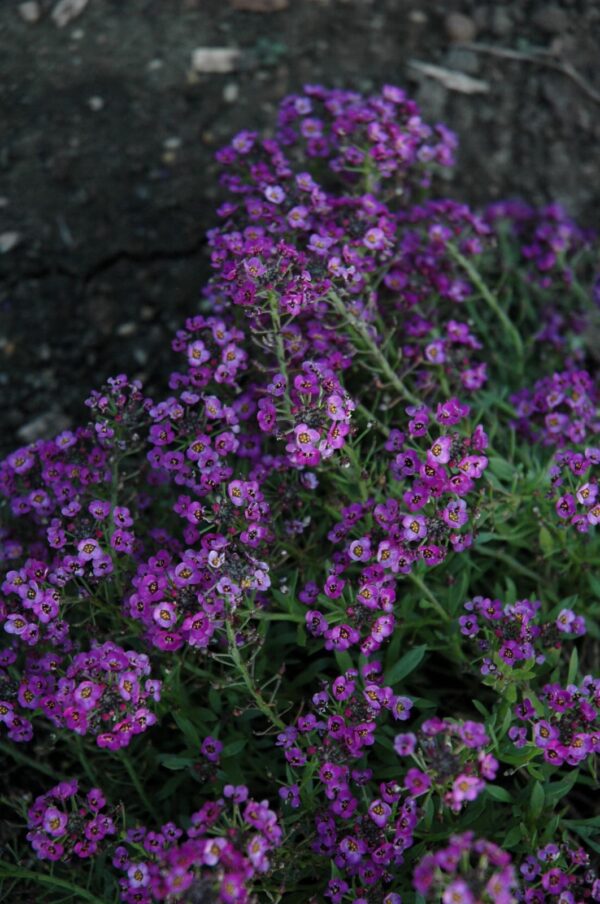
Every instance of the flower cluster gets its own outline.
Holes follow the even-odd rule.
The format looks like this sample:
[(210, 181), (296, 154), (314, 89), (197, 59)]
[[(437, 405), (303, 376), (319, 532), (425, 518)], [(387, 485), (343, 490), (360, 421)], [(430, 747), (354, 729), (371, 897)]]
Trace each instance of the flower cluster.
[[(403, 863), (403, 852), (413, 843), (413, 833), (418, 817), (417, 803), (410, 795), (402, 799), (402, 785), (397, 781), (375, 783), (373, 769), (356, 764), (372, 750), (378, 726), (387, 710), (396, 721), (406, 721), (410, 716), (413, 701), (383, 685), (380, 663), (372, 662), (359, 672), (352, 668), (312, 696), (312, 711), (298, 717), (295, 726), (290, 726), (278, 735), (277, 743), (283, 748), (286, 761), (294, 772), (313, 775), (323, 804), (315, 819), (316, 836), (312, 847), (315, 852), (336, 864), (341, 876), (328, 884), (326, 896), (334, 904), (343, 901), (352, 888), (356, 899), (381, 889), (382, 899), (391, 904), (398, 904), (394, 895), (384, 897), (384, 889), (391, 881), (394, 868)], [(280, 789), (280, 796), (293, 808), (301, 807), (300, 784), (296, 782)]]
[(186, 833), (173, 823), (164, 824), (157, 832), (143, 827), (128, 830), (113, 856), (113, 865), (126, 875), (120, 880), (122, 902), (126, 904), (150, 904), (154, 901), (204, 900), (234, 904), (246, 904), (255, 898), (251, 894), (253, 886), (270, 868), (270, 855), (281, 845), (282, 831), (275, 813), (265, 801), (258, 802), (251, 799), (246, 786), (225, 785), (222, 798), (208, 802), (191, 816), (191, 823)]
[(409, 768), (404, 779), (404, 786), (409, 796), (415, 798), (427, 793), (435, 793), (443, 804), (457, 814), (467, 802), (475, 800), (485, 788), (486, 780), (494, 781), (498, 767), (498, 761), (484, 749), (490, 742), (484, 725), (471, 721), (460, 722), (453, 719), (432, 718), (424, 721), (418, 732), (401, 733), (395, 737), (394, 748), (400, 757), (411, 757), (418, 766)]
[(71, 780), (57, 785), (36, 799), (28, 812), (28, 839), (39, 860), (68, 862), (74, 856), (81, 859), (93, 858), (118, 831), (113, 817), (106, 811), (107, 803), (101, 790), (93, 787), (84, 797), (79, 793), (77, 780)]
[[(393, 632), (395, 623), (394, 606), (399, 578), (410, 573), (422, 561), (429, 567), (441, 564), (452, 551), (459, 552), (470, 546), (473, 539), (472, 524), (476, 516), (476, 502), (470, 509), (466, 498), (475, 493), (476, 483), (487, 467), (488, 460), (484, 453), (489, 441), (480, 425), (471, 433), (461, 425), (460, 430), (453, 430), (468, 413), (469, 407), (452, 399), (439, 405), (434, 415), (426, 406), (407, 409), (409, 417), (407, 434), (393, 428), (385, 444), (386, 451), (396, 453), (390, 467), (394, 494), (349, 504), (341, 510), (342, 519), (328, 534), (329, 541), (344, 548), (333, 555), (331, 568), (323, 586), (310, 581), (300, 592), (300, 600), (312, 608), (305, 614), (308, 631), (314, 636), (324, 636), (326, 649), (343, 650), (360, 643), (363, 653), (374, 653)], [(400, 502), (396, 482), (403, 491)]]
[[(151, 670), (148, 655), (126, 650), (108, 641), (85, 652), (79, 652), (68, 659), (55, 653), (28, 655), (18, 683), (13, 682), (7, 670), (0, 679), (0, 721), (5, 722), (11, 741), (30, 741), (33, 731), (31, 717), (40, 712), (57, 727), (63, 727), (82, 736), (88, 734), (95, 736), (98, 746), (116, 750), (127, 746), (135, 735), (139, 735), (156, 723), (156, 717), (150, 706), (160, 700), (162, 682), (149, 677)], [(13, 655), (5, 658), (8, 666), (16, 660)]]
[[(332, 904), (395, 904), (414, 899), (467, 904), (600, 900), (600, 888), (586, 852), (568, 839), (592, 839), (589, 773), (600, 746), (600, 681), (591, 675), (600, 584), (591, 567), (598, 557), (600, 388), (595, 350), (585, 335), (589, 240), (555, 205), (538, 211), (515, 204), (496, 205), (481, 216), (457, 201), (425, 196), (438, 168), (451, 165), (456, 139), (444, 126), (428, 126), (402, 90), (389, 86), (370, 96), (313, 85), (283, 100), (273, 138), (243, 130), (218, 155), (226, 197), (206, 241), (213, 271), (199, 308), (177, 332), (171, 345), (180, 360), (157, 399), (122, 373), (88, 398), (89, 424), (16, 450), (0, 464), (0, 562), (0, 721), (6, 725), (10, 793), (1, 797), (22, 816), (36, 777), (18, 772), (22, 764), (52, 776), (99, 775), (113, 810), (97, 788), (80, 796), (76, 781), (63, 782), (36, 800), (29, 812), (29, 840), (38, 859), (49, 896), (121, 900), (126, 904), (326, 900)], [(1, 880), (36, 884), (9, 823)], [(561, 678), (563, 645), (576, 639), (565, 678)], [(484, 721), (472, 721), (463, 702), (470, 699)]]
[(558, 293), (573, 282), (576, 255), (591, 243), (593, 236), (589, 230), (583, 230), (570, 218), (560, 204), (549, 204), (537, 209), (519, 200), (497, 202), (489, 206), (485, 213), (486, 220), (497, 229), (504, 227), (518, 240), (520, 256), (526, 262), (525, 277), (541, 289), (555, 289)]
[(533, 662), (538, 665), (544, 662), (546, 650), (559, 649), (565, 639), (581, 636), (585, 633), (585, 620), (567, 607), (562, 608), (554, 620), (542, 621), (542, 602), (535, 600), (518, 600), (514, 603), (504, 604), (500, 600), (477, 596), (463, 605), (468, 614), (459, 617), (460, 630), (463, 635), (476, 641), (477, 650), (483, 657), (480, 668), (481, 674), (499, 680), (510, 676), (511, 672)]
[[(279, 112), (277, 137), (288, 154), (308, 165), (325, 162), (332, 174), (352, 187), (365, 175), (371, 183), (392, 179), (405, 191), (413, 184), (422, 188), (429, 184), (429, 163), (445, 167), (452, 166), (457, 142), (454, 134), (441, 124), (432, 128), (421, 119), (417, 105), (398, 87), (385, 85), (380, 93), (366, 98), (356, 92), (325, 88), (318, 85), (305, 86), (303, 93), (291, 95), (284, 99)], [(233, 144), (239, 152), (241, 142), (254, 141), (256, 136), (246, 134), (245, 139), (238, 135)]]
[(562, 523), (574, 527), (578, 532), (587, 533), (600, 522), (600, 499), (598, 495), (598, 476), (600, 461), (600, 447), (586, 447), (583, 452), (566, 449), (561, 449), (555, 454), (550, 472), (551, 486), (550, 498), (555, 499), (555, 510)]
[(544, 445), (562, 447), (569, 444), (582, 443), (600, 432), (600, 394), (594, 378), (585, 370), (570, 369), (538, 380), (532, 390), (524, 388), (510, 398), (517, 413), (516, 428), (532, 442), (540, 442)]
[[(526, 697), (514, 708), (517, 719), (527, 724), (512, 727), (508, 733), (518, 747), (529, 746), (542, 752), (544, 760), (554, 766), (569, 765), (575, 767), (600, 751), (600, 680), (587, 675), (579, 685), (569, 684), (565, 687), (557, 683), (545, 684), (537, 700)], [(532, 729), (528, 743), (528, 728)]]
[[(67, 540), (67, 532), (62, 526), (63, 522), (70, 523), (82, 510), (81, 497), (93, 500), (96, 487), (110, 481), (110, 471), (107, 467), (108, 454), (89, 428), (79, 428), (74, 431), (65, 431), (52, 440), (41, 440), (29, 446), (17, 450), (0, 463), (0, 493), (9, 500), (11, 516), (27, 523), (38, 542), (31, 550), (33, 556), (40, 555), (40, 550), (45, 550), (46, 539), (52, 548), (63, 548)], [(92, 522), (91, 517), (88, 524), (91, 530)]]
[[(176, 651), (186, 644), (194, 648), (206, 650), (217, 632), (224, 627), (225, 620), (247, 593), (266, 590), (270, 585), (268, 565), (252, 556), (252, 543), (239, 546), (222, 535), (211, 533), (203, 536), (199, 549), (188, 549), (175, 557), (166, 550), (160, 550), (146, 562), (141, 564), (132, 579), (134, 590), (126, 601), (126, 614), (144, 625), (146, 638), (151, 646), (163, 651)], [(239, 486), (240, 498), (246, 493), (242, 481), (235, 481)], [(236, 513), (238, 504), (237, 500), (232, 507)]]
[(516, 904), (518, 883), (510, 855), (495, 844), (483, 839), (476, 838), (473, 832), (452, 836), (449, 845), (423, 857), (415, 868), (413, 875), (413, 886), (426, 900), (440, 901), (446, 904), (486, 904)]
[(518, 868), (522, 878), (526, 884), (522, 900), (527, 904), (545, 904), (550, 896), (563, 904), (574, 904), (578, 901), (590, 900), (600, 901), (600, 882), (594, 870), (590, 868), (590, 857), (584, 848), (563, 843), (559, 844), (551, 842), (538, 849), (523, 860)]

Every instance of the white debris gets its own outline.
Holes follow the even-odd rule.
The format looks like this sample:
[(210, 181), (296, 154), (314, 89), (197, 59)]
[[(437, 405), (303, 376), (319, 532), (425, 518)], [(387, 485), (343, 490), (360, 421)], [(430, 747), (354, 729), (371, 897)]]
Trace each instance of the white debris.
[(71, 418), (63, 412), (55, 409), (49, 411), (37, 416), (18, 429), (17, 435), (22, 442), (31, 443), (39, 439), (47, 439), (67, 429), (71, 426), (72, 422)]
[(467, 94), (482, 93), (487, 93), (490, 87), (488, 82), (474, 78), (462, 72), (445, 68), (432, 64), (411, 60), (408, 65), (426, 76), (434, 79), (438, 81), (448, 89)]
[(21, 234), (15, 231), (8, 231), (0, 234), (0, 253), (2, 254), (7, 253), (17, 246), (21, 240)]
[(81, 14), (87, 6), (89, 0), (59, 0), (52, 12), (51, 16), (57, 26), (60, 28), (64, 27)]
[(97, 112), (101, 111), (104, 107), (105, 103), (103, 98), (99, 96), (91, 96), (87, 102), (89, 107), (93, 112)]
[(200, 73), (228, 73), (234, 71), (236, 68), (241, 56), (241, 51), (235, 48), (225, 47), (201, 47), (195, 49), (192, 54), (192, 71)]
[(42, 13), (39, 3), (34, 0), (28, 0), (19, 5), (18, 9), (22, 19), (29, 24), (35, 24), (40, 18)]
[(225, 86), (223, 90), (223, 99), (226, 103), (230, 104), (236, 102), (239, 96), (239, 87), (237, 83), (233, 82), (228, 82)]

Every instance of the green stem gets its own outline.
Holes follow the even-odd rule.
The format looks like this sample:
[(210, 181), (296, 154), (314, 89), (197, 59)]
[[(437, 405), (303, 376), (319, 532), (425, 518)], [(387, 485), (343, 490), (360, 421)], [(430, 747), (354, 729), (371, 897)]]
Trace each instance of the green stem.
[(514, 571), (539, 583), (541, 580), (541, 576), (535, 572), (522, 565), (513, 557), (501, 551), (495, 549), (491, 549), (484, 545), (480, 546), (474, 546), (477, 552), (486, 556), (503, 562), (511, 567)]
[(250, 619), (254, 619), (256, 618), (267, 621), (288, 621), (301, 624), (305, 624), (305, 618), (299, 614), (269, 612), (269, 611), (254, 610), (250, 614)]
[(106, 904), (105, 899), (100, 899), (84, 888), (68, 881), (45, 873), (31, 871), (4, 861), (0, 861), (0, 877), (21, 879), (44, 884), (70, 892), (77, 895), (76, 901), (87, 901), (93, 904)]
[(368, 498), (368, 492), (367, 485), (362, 477), (362, 469), (356, 452), (348, 442), (344, 448), (344, 451), (351, 463), (356, 474), (356, 479), (361, 499), (364, 503)]
[(273, 327), (273, 333), (275, 341), (275, 351), (280, 371), (285, 378), (286, 388), (283, 396), (283, 400), (288, 417), (292, 422), (289, 394), (289, 384), (282, 329), (277, 294), (271, 291), (268, 296), (271, 319)]
[(100, 783), (96, 777), (93, 768), (90, 763), (86, 753), (82, 739), (78, 734), (76, 737), (76, 745), (79, 758), (83, 769), (92, 785), (97, 788)]
[(226, 626), (230, 655), (248, 691), (252, 697), (257, 707), (269, 720), (272, 724), (280, 730), (285, 730), (286, 726), (284, 722), (274, 713), (271, 707), (262, 696), (256, 687), (252, 678), (247, 668), (240, 655), (239, 649), (237, 645), (234, 631), (231, 623), (227, 621)]
[(499, 304), (497, 299), (487, 286), (474, 266), (452, 243), (448, 243), (447, 246), (449, 254), (462, 268), (466, 272), (470, 279), (490, 308), (498, 318), (511, 338), (520, 359), (523, 359), (523, 345), (519, 332), (512, 323), (506, 313)]
[(390, 430), (381, 420), (362, 403), (358, 403), (356, 407), (359, 412), (367, 419), (367, 422), (371, 422), (377, 426), (386, 437), (389, 436)]
[(133, 785), (140, 799), (147, 811), (153, 818), (157, 826), (161, 825), (161, 820), (157, 812), (148, 797), (140, 781), (138, 774), (132, 764), (127, 755), (121, 749), (119, 756), (127, 771)]
[(405, 400), (418, 405), (420, 400), (412, 394), (395, 372), (385, 356), (370, 334), (365, 323), (358, 318), (349, 314), (341, 298), (333, 292), (329, 292), (328, 297), (336, 311), (345, 321), (360, 337), (372, 358), (377, 363), (380, 372)]
[(408, 575), (409, 579), (420, 589), (435, 610), (445, 622), (450, 622), (451, 620), (449, 615), (437, 599), (425, 584), (421, 577), (411, 572)]
[(65, 777), (51, 768), (22, 752), (13, 748), (8, 744), (0, 742), (0, 751), (13, 758), (16, 762), (34, 769), (44, 774), (58, 782), (63, 781)]

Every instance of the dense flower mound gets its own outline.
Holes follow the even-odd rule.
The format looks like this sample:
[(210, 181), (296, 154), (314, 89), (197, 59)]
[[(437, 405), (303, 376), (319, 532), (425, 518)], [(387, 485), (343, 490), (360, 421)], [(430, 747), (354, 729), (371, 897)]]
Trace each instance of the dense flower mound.
[(516, 896), (517, 881), (510, 855), (489, 841), (475, 838), (473, 832), (452, 837), (448, 846), (424, 857), (415, 868), (413, 878), (414, 888), (428, 900), (441, 901), (445, 904), (481, 904), (491, 902), (498, 904), (514, 904), (518, 900)]
[(599, 298), (593, 238), (555, 204), (538, 209), (510, 200), (479, 211), (439, 195), (440, 175), (452, 165), (457, 139), (444, 125), (424, 123), (417, 106), (401, 89), (387, 85), (373, 95), (312, 85), (282, 101), (272, 138), (245, 129), (218, 153), (224, 197), (206, 239), (213, 273), (200, 302), (171, 340), (176, 361), (163, 392), (150, 399), (139, 381), (121, 373), (89, 394), (86, 423), (14, 451), (0, 465), (0, 718), (6, 767), (3, 803), (15, 812), (6, 822), (0, 884), (2, 899), (137, 904), (320, 904), (600, 902), (598, 817), (593, 808), (600, 740), (600, 680), (595, 672), (600, 624), (598, 449), (600, 385), (593, 331)]
[[(28, 715), (39, 711), (56, 726), (72, 730), (80, 735), (94, 734), (98, 746), (115, 750), (127, 746), (134, 735), (141, 734), (156, 722), (156, 717), (149, 706), (160, 700), (161, 681), (150, 679), (150, 663), (147, 655), (125, 650), (109, 641), (100, 646), (76, 654), (68, 661), (55, 653), (27, 656), (16, 696), (18, 711), (10, 700), (0, 701), (2, 720), (8, 729), (8, 737), (16, 741), (29, 741), (33, 735), (33, 726)], [(13, 630), (16, 623), (10, 615), (5, 625), (5, 630)]]
[(518, 669), (525, 664), (539, 666), (546, 661), (546, 651), (559, 649), (565, 639), (585, 634), (585, 621), (569, 608), (562, 608), (552, 621), (540, 621), (541, 601), (519, 600), (512, 604), (503, 604), (500, 600), (478, 597), (465, 603), (464, 607), (468, 614), (459, 618), (460, 630), (464, 636), (475, 639), (478, 649), (483, 656), (480, 670), (482, 675), (488, 675), (497, 680), (502, 680), (518, 674)]
[(117, 833), (117, 829), (114, 820), (106, 811), (107, 802), (101, 790), (94, 787), (83, 796), (79, 792), (77, 780), (61, 783), (36, 799), (26, 815), (30, 830), (27, 837), (40, 860), (69, 861), (73, 856), (83, 859), (90, 858)]
[(153, 901), (194, 900), (198, 897), (230, 904), (249, 901), (254, 878), (270, 870), (269, 853), (281, 844), (282, 831), (276, 816), (265, 801), (257, 802), (249, 798), (247, 787), (227, 785), (224, 790), (224, 797), (206, 804), (191, 816), (191, 824), (186, 833), (172, 823), (165, 824), (156, 832), (143, 827), (127, 831), (114, 853), (113, 866), (126, 874), (120, 881), (122, 900), (130, 904), (149, 904)]
[(582, 533), (587, 533), (600, 522), (600, 500), (598, 496), (598, 482), (600, 459), (600, 447), (586, 447), (583, 452), (572, 449), (563, 449), (556, 453), (551, 471), (552, 484), (551, 497), (556, 499), (555, 506), (556, 513), (565, 525), (569, 525)]
[(595, 436), (600, 430), (600, 394), (596, 383), (590, 374), (584, 370), (570, 369), (538, 380), (532, 391), (526, 388), (515, 394), (512, 398), (518, 417), (517, 427), (532, 440), (540, 441), (546, 445), (564, 446), (570, 443), (580, 443)]

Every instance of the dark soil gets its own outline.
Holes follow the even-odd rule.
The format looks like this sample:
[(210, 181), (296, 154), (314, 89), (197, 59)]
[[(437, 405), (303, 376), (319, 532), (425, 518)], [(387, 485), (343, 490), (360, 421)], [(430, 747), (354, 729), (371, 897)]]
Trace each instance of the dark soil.
[[(582, 223), (593, 226), (600, 197), (600, 5), (593, 0), (555, 4), (515, 0), (503, 3), (400, 0), (290, 0), (285, 11), (262, 13), (235, 10), (229, 0), (90, 0), (82, 15), (61, 29), (49, 17), (58, 0), (38, 0), (41, 17), (32, 25), (22, 19), (19, 0), (2, 0), (0, 7), (0, 346), (1, 442), (4, 450), (85, 419), (84, 398), (109, 375), (124, 371), (144, 379), (151, 391), (160, 391), (170, 362), (169, 339), (184, 317), (194, 311), (208, 267), (203, 251), (203, 232), (215, 223), (217, 188), (213, 155), (216, 148), (242, 127), (270, 127), (279, 98), (309, 81), (369, 90), (385, 82), (409, 85), (429, 119), (446, 121), (462, 140), (459, 164), (447, 192), (477, 205), (502, 196), (520, 195), (535, 203), (558, 199)], [(190, 76), (191, 51), (200, 46), (234, 46), (244, 51), (237, 72)], [(450, 90), (409, 66), (410, 59), (437, 64), (489, 82), (489, 93), (465, 94)], [(577, 69), (585, 84), (541, 62), (535, 51), (543, 48)], [(515, 60), (458, 47), (460, 37), (525, 55)], [(7, 233), (18, 233), (18, 243), (1, 253)], [(468, 21), (449, 21), (450, 12), (463, 12)]]

